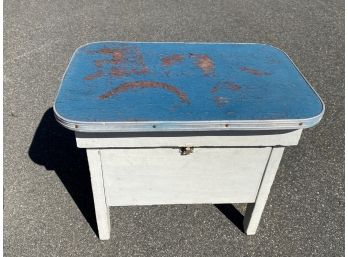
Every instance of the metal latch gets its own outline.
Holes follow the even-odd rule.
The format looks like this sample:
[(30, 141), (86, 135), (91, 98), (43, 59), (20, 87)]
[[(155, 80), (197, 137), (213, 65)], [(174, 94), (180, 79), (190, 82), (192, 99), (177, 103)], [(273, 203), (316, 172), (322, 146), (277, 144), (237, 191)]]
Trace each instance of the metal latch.
[(180, 147), (179, 150), (181, 155), (188, 155), (192, 153), (193, 153), (194, 147)]

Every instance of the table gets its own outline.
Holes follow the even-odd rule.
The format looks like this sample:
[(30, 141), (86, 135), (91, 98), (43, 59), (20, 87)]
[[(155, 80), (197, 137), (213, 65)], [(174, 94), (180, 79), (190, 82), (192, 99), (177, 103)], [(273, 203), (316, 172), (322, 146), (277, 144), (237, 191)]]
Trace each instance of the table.
[(298, 144), (303, 129), (319, 124), (325, 108), (321, 99), (291, 60), (284, 52), (270, 45), (251, 43), (170, 43), (140, 42), (97, 42), (81, 46), (74, 53), (62, 80), (54, 106), (56, 120), (65, 127), (75, 131), (77, 146), (87, 150), (99, 237), (103, 241), (110, 238), (109, 206), (214, 203), (248, 203), (244, 219), (244, 230), (247, 235), (255, 234), (285, 147)]

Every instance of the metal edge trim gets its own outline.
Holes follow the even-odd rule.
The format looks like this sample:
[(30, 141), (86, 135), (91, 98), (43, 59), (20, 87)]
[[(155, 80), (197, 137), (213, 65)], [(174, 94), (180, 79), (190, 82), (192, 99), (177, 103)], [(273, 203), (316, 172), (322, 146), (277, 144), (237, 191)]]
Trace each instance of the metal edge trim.
[(282, 120), (239, 120), (233, 121), (229, 120), (207, 121), (150, 121), (128, 122), (82, 122), (65, 119), (55, 112), (56, 120), (62, 125), (70, 130), (82, 132), (144, 132), (167, 131), (200, 131), (213, 130), (217, 131), (240, 130), (273, 130), (296, 129), (302, 129), (311, 127), (319, 123), (323, 115), (319, 115), (315, 117), (306, 119)]

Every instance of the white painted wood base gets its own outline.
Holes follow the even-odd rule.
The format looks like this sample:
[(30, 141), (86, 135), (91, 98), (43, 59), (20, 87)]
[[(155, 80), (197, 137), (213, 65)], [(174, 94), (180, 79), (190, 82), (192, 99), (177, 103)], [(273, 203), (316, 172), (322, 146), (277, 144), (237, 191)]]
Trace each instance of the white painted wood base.
[(261, 218), (262, 213), (269, 195), (270, 191), (272, 185), (279, 165), (281, 160), (284, 149), (284, 147), (276, 147), (272, 149), (272, 150), (265, 170), (263, 176), (258, 192), (255, 203), (249, 203), (247, 206), (246, 212), (243, 223), (244, 227), (244, 230), (247, 235), (255, 235), (256, 231)]
[[(76, 133), (77, 146), (86, 148), (90, 170), (95, 209), (99, 235), (100, 240), (106, 240), (110, 238), (110, 227), (109, 206), (169, 204), (228, 203), (248, 203), (247, 209), (244, 220), (244, 228), (247, 235), (255, 234), (284, 150), (284, 146), (297, 144), (301, 134), (301, 130), (278, 134), (270, 133), (268, 142), (267, 135), (241, 135), (218, 137), (211, 136), (199, 138), (192, 136), (180, 137), (176, 135), (162, 138), (156, 135), (150, 147), (146, 145), (151, 142), (151, 137), (140, 137), (138, 142), (136, 137), (127, 138), (123, 135), (118, 139), (117, 134), (103, 133), (99, 135), (92, 133), (89, 141), (88, 134)], [(194, 146), (193, 153), (186, 155), (180, 155), (179, 146)]]
[(105, 192), (107, 205), (112, 206), (147, 205), (170, 204), (235, 203), (255, 202), (261, 180), (271, 151), (271, 147), (263, 147), (261, 148), (195, 148), (190, 155), (181, 155), (178, 148), (124, 149), (101, 149), (100, 153), (102, 162)]
[(106, 240), (110, 239), (110, 225), (109, 206), (107, 206), (105, 196), (105, 192), (103, 174), (102, 165), (100, 157), (100, 151), (97, 149), (87, 149), (87, 153), (90, 172), (93, 195), (95, 208), (96, 218), (98, 229), (99, 238), (102, 240)]

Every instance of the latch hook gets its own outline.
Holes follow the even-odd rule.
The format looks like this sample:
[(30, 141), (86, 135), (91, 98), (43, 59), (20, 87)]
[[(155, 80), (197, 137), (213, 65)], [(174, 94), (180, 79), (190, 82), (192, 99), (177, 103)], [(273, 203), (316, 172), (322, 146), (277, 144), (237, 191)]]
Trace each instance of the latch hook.
[(193, 153), (194, 147), (180, 147), (179, 150), (181, 155), (187, 155)]

